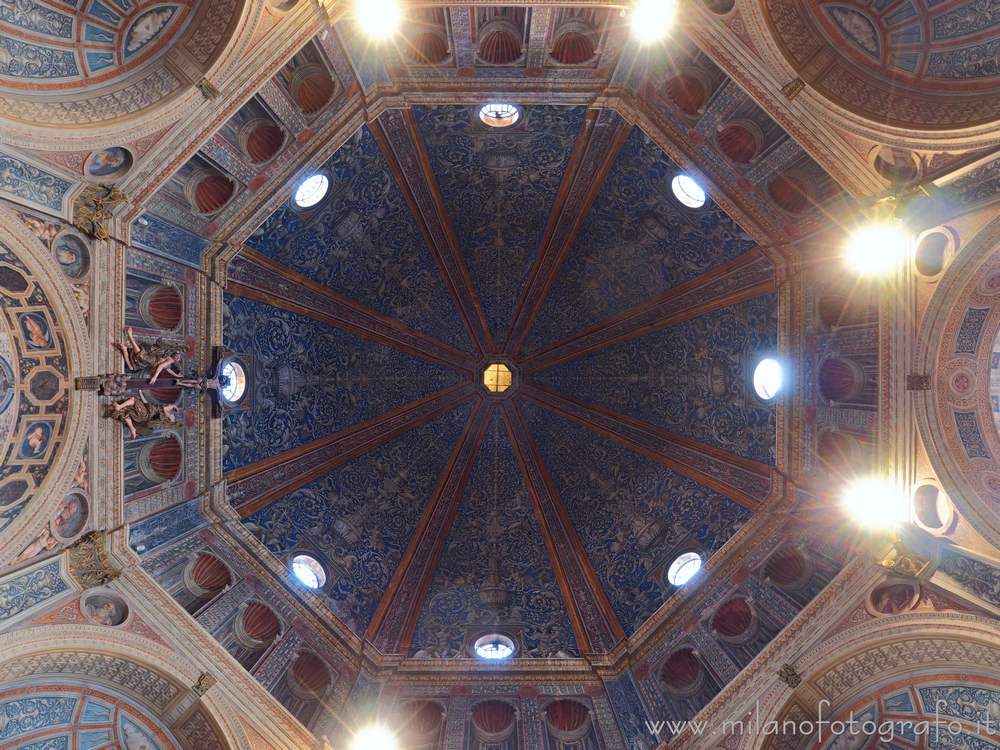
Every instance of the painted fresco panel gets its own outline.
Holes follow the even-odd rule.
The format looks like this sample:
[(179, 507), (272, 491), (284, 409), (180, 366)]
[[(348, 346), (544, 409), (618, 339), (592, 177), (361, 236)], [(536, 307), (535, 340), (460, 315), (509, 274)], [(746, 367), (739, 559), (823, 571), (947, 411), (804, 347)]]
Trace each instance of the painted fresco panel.
[(231, 470), (281, 453), (353, 426), (461, 382), (464, 377), (458, 372), (314, 320), (249, 299), (227, 295), (224, 299), (229, 311), (224, 328), (224, 344), (228, 352), (253, 354), (245, 359), (251, 369), (251, 387), (243, 408), (227, 410), (224, 416), (224, 470)]
[(471, 413), (473, 403), (467, 402), (411, 430), (297, 490), (248, 517), (244, 524), (278, 557), (294, 548), (308, 549), (326, 565), (330, 581), (318, 595), (347, 626), (359, 634), (364, 631), (400, 561), (426, 505), (432, 495)]
[(323, 285), (460, 350), (474, 352), (462, 322), (409, 207), (370, 131), (364, 126), (322, 167), (331, 181), (329, 195), (312, 210), (298, 212), (287, 206), (278, 210), (245, 241), (248, 246)]
[(468, 657), (470, 652), (462, 647), (481, 633), (498, 631), (515, 634), (523, 645), (518, 657), (557, 657), (578, 655), (575, 640), (547, 549), (501, 412), (495, 409), (470, 475), (447, 541), (424, 602), (411, 647), (411, 656), (422, 658)]
[(706, 556), (716, 551), (751, 517), (752, 512), (707, 487), (600, 436), (531, 402), (521, 401), (521, 408), (538, 448), (611, 605), (628, 636), (647, 620), (675, 590), (665, 582), (664, 570), (679, 550), (697, 547)]
[(732, 259), (756, 246), (751, 237), (711, 199), (703, 209), (689, 209), (679, 204), (671, 192), (670, 181), (683, 171), (636, 126), (618, 155), (578, 233), (571, 248), (522, 347), (522, 354), (530, 354), (674, 287)]
[(764, 356), (773, 355), (777, 348), (777, 294), (771, 294), (724, 308), (569, 361), (529, 376), (537, 383), (679, 434), (773, 466), (775, 460), (776, 410), (775, 402), (764, 402), (755, 395), (752, 382), (754, 365)]

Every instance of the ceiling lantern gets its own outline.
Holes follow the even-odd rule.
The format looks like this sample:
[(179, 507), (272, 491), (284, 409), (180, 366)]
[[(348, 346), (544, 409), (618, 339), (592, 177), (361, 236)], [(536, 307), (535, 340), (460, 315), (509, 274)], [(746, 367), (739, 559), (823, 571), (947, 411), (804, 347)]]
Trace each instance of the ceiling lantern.
[(571, 19), (560, 26), (556, 33), (556, 37), (550, 55), (556, 62), (566, 65), (575, 65), (584, 63), (592, 59), (595, 53), (594, 31), (588, 24), (579, 19)]
[(484, 61), (497, 65), (505, 65), (515, 62), (521, 55), (522, 46), (520, 36), (520, 31), (515, 24), (505, 18), (496, 18), (483, 25), (480, 31), (480, 39), (478, 47), (478, 54)]
[(405, 32), (406, 44), (405, 54), (413, 63), (434, 65), (444, 63), (450, 56), (447, 34), (439, 24), (418, 22), (410, 25)]

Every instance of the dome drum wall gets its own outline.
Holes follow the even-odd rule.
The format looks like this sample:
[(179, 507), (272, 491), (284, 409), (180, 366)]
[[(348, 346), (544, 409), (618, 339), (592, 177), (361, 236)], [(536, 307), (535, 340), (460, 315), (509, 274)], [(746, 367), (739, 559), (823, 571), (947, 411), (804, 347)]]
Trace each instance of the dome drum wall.
[(552, 45), (549, 50), (549, 57), (555, 62), (561, 65), (580, 65), (590, 62), (596, 55), (598, 42), (596, 30), (587, 22), (578, 18), (571, 18), (558, 27), (554, 33)]
[(446, 710), (441, 704), (431, 700), (418, 700), (405, 703), (398, 709), (397, 732), (405, 738), (407, 747), (418, 748), (433, 746), (441, 735)]
[(587, 705), (579, 701), (568, 699), (560, 699), (547, 703), (544, 707), (542, 712), (549, 730), (561, 743), (571, 744), (581, 742), (590, 731), (592, 726), (592, 711)]
[(248, 649), (259, 651), (270, 645), (282, 630), (280, 621), (269, 607), (256, 600), (240, 605), (240, 611), (233, 624), (233, 633), (239, 644)]

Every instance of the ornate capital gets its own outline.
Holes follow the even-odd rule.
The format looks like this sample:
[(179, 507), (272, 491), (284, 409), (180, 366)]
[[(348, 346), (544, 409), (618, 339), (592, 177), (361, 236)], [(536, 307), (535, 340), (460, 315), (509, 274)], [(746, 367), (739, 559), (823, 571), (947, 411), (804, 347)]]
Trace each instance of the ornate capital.
[(115, 580), (119, 576), (121, 571), (112, 565), (109, 554), (105, 548), (105, 543), (107, 535), (106, 531), (91, 531), (67, 549), (69, 573), (77, 584), (84, 590), (105, 585)]
[(206, 672), (207, 673), (202, 673), (197, 682), (192, 688), (192, 689), (199, 697), (204, 696), (217, 681), (217, 679), (211, 674)]
[(778, 672), (776, 673), (780, 680), (782, 681), (790, 687), (794, 689), (798, 687), (802, 683), (802, 679), (789, 664), (784, 664)]

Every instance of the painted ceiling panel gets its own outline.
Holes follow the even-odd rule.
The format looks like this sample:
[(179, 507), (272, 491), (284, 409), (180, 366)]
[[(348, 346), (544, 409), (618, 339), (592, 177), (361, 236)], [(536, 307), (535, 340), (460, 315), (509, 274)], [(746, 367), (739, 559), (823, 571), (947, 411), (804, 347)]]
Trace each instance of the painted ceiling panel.
[(518, 635), (523, 648), (518, 657), (578, 656), (577, 645), (543, 537), (500, 409), (494, 409), (462, 498), (443, 553), (433, 577), (416, 627), (410, 655), (419, 658), (451, 658), (470, 655), (463, 646), (474, 641), (478, 635), (501, 631)]
[(752, 376), (756, 361), (777, 349), (777, 294), (770, 294), (723, 308), (640, 337), (635, 338), (530, 375), (532, 381), (670, 431), (773, 466), (775, 457), (775, 404), (762, 402), (753, 393)]
[(681, 206), (673, 196), (669, 183), (682, 169), (635, 126), (618, 155), (563, 264), (522, 347), (522, 355), (530, 354), (674, 287), (732, 259), (756, 246), (752, 238), (711, 199), (704, 209), (694, 210)]
[(243, 523), (278, 557), (293, 549), (307, 549), (324, 563), (333, 580), (317, 594), (348, 628), (359, 634), (365, 630), (410, 541), (412, 535), (472, 412), (473, 401), (469, 401), (411, 430), (284, 497), (247, 518)]
[(375, 417), (464, 381), (464, 376), (458, 372), (289, 311), (282, 310), (260, 302), (227, 294), (224, 299), (230, 313), (224, 327), (224, 344), (227, 351), (244, 355), (251, 372), (251, 390), (242, 409), (226, 409), (224, 417), (224, 470), (229, 471), (284, 452)]
[(695, 547), (707, 557), (716, 551), (752, 516), (752, 512), (708, 488), (523, 398), (520, 407), (577, 533), (612, 606), (627, 635), (631, 634), (667, 600), (674, 589), (664, 582), (664, 569), (678, 552)]
[(439, 188), (493, 340), (498, 347), (505, 338), (530, 269), (584, 117), (585, 107), (534, 106), (525, 108), (521, 121), (511, 128), (495, 129), (480, 122), (474, 107), (444, 106), (433, 108), (415, 107), (415, 113)]
[(245, 243), (257, 251), (327, 287), (402, 322), (461, 351), (475, 353), (472, 344), (415, 219), (383, 156), (366, 125), (362, 127), (323, 165), (332, 182), (328, 196), (312, 210), (299, 212), (286, 205), (266, 220)]

